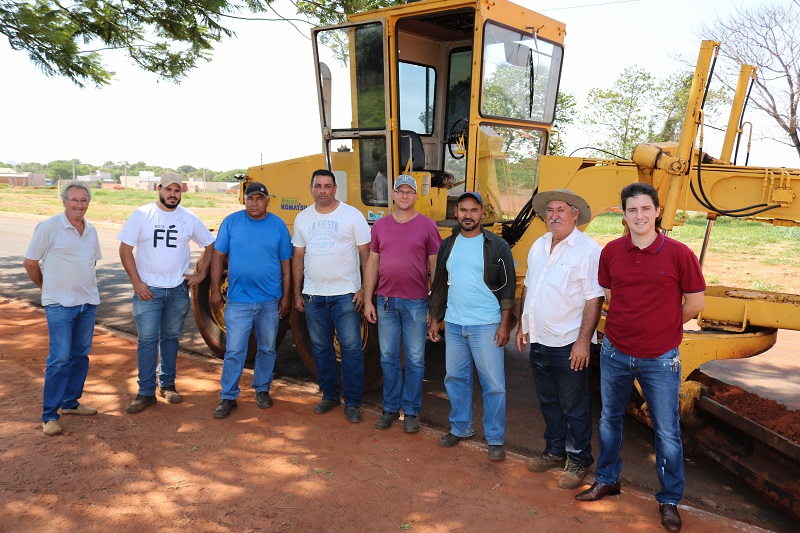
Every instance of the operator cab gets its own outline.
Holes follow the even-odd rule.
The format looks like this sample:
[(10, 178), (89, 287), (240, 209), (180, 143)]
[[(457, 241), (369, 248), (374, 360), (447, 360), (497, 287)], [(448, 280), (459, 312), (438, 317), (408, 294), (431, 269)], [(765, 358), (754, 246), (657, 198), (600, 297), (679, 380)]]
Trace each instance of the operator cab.
[(336, 174), (340, 199), (361, 209), (369, 221), (390, 213), (392, 178), (403, 173), (412, 175), (418, 182), (417, 210), (442, 223), (453, 216), (453, 201), (466, 189), (482, 193), (487, 212), (486, 223), (511, 223), (522, 213), (537, 187), (538, 157), (546, 152), (554, 116), (562, 56), (563, 25), (510, 3), (494, 10), (484, 2), (443, 2), (429, 1), (352, 16), (350, 24), (314, 30), (315, 57), (319, 68), (320, 111), (326, 162)]

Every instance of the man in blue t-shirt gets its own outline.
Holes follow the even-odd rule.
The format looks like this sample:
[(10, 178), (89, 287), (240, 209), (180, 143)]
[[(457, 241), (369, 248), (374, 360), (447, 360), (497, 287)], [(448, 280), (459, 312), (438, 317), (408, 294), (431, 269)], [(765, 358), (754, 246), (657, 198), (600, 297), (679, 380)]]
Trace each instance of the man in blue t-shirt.
[(266, 187), (260, 183), (252, 183), (245, 189), (245, 209), (227, 216), (219, 228), (211, 270), (211, 290), (209, 303), (216, 312), (222, 307), (221, 283), (226, 256), (228, 260), (227, 270), (228, 286), (224, 316), (227, 332), (226, 349), (221, 380), (221, 401), (213, 413), (214, 418), (226, 418), (238, 406), (239, 382), (247, 355), (250, 335), (254, 331), (257, 347), (253, 386), (258, 407), (263, 409), (271, 407), (273, 403), (269, 393), (276, 356), (276, 338), (280, 319), (286, 316), (290, 309), (290, 292), (292, 244), (290, 235), (284, 221), (267, 211), (269, 195)]

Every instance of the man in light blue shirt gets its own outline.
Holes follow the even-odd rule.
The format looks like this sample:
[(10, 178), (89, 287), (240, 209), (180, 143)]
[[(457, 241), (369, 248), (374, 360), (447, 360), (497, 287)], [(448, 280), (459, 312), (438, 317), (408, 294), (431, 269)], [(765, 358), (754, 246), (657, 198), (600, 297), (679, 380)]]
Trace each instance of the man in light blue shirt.
[(459, 197), (455, 210), (458, 227), (441, 245), (437, 258), (437, 265), (429, 301), (430, 323), (427, 337), (434, 342), (439, 341), (439, 321), (445, 321), (446, 359), (445, 387), (451, 404), (451, 430), (438, 442), (441, 447), (452, 447), (473, 435), (472, 413), (473, 363), (477, 371), (483, 395), (483, 424), (485, 437), (489, 446), (489, 459), (498, 461), (505, 459), (504, 442), (506, 400), (504, 366), (504, 348), (514, 324), (515, 290), (515, 274), (514, 261), (508, 243), (499, 236), (483, 229), (480, 222), (484, 215), (482, 198), (478, 192), (465, 192)]

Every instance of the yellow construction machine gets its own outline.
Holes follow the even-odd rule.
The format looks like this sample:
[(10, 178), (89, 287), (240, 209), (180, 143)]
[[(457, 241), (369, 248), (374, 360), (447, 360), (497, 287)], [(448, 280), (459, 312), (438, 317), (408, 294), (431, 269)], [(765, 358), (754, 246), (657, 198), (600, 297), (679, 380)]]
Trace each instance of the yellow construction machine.
[[(338, 199), (358, 208), (369, 222), (391, 213), (389, 182), (400, 173), (410, 174), (420, 184), (416, 210), (436, 220), (444, 237), (454, 228), (454, 201), (464, 190), (479, 191), (485, 200), (487, 228), (504, 237), (512, 247), (521, 289), (529, 247), (547, 228), (530, 207), (536, 191), (569, 188), (586, 198), (595, 215), (618, 206), (621, 187), (637, 180), (655, 185), (664, 208), (662, 227), (666, 232), (681, 223), (688, 211), (708, 213), (708, 227), (701, 262), (717, 215), (745, 217), (777, 225), (797, 225), (800, 220), (800, 169), (740, 167), (731, 163), (752, 67), (743, 67), (721, 153), (713, 158), (702, 147), (704, 97), (719, 42), (703, 42), (679, 142), (637, 146), (630, 160), (606, 160), (545, 155), (558, 136), (553, 131), (566, 25), (504, 0), (428, 0), (349, 16), (349, 23), (312, 30), (323, 153), (249, 168), (242, 181), (240, 198), (248, 182), (264, 182), (273, 197), (269, 209), (291, 227), (298, 212), (313, 203), (309, 185), (313, 169), (328, 168), (336, 174)], [(688, 420), (698, 407), (720, 418), (728, 417), (721, 406), (701, 396), (700, 386), (685, 378), (709, 360), (747, 357), (770, 349), (780, 328), (800, 330), (800, 296), (711, 286), (706, 293), (706, 308), (697, 319), (701, 331), (687, 332), (681, 348), (684, 378), (682, 410)], [(746, 453), (720, 451), (728, 437), (719, 434), (699, 444), (709, 450), (714, 447), (715, 458), (748, 481), (794, 517), (800, 519), (800, 494), (796, 482), (800, 454), (798, 444), (765, 438), (778, 472), (766, 474), (759, 467), (747, 466)], [(194, 313), (200, 330), (211, 349), (220, 357), (224, 352), (224, 319), (208, 307), (208, 281), (194, 291)], [(300, 357), (313, 373), (314, 360), (303, 314), (293, 310), (279, 333), (279, 342), (290, 325)], [(379, 353), (374, 325), (362, 322), (367, 388), (380, 384)], [(634, 403), (631, 411), (646, 421), (646, 405)], [(761, 431), (748, 426), (731, 429), (750, 436)]]

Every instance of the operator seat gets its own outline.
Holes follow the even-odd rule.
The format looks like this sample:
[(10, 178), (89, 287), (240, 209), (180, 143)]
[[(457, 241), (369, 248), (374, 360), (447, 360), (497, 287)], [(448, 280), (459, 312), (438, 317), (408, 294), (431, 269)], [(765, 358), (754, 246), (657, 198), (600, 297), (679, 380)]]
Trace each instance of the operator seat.
[(425, 169), (426, 158), (422, 141), (420, 137), (416, 132), (409, 130), (400, 130), (399, 135), (399, 160), (401, 172), (405, 171), (410, 158), (411, 160), (410, 170), (415, 171), (419, 171), (431, 173), (431, 186), (436, 187), (443, 187), (448, 180), (453, 181), (453, 175), (448, 172), (437, 170)]

